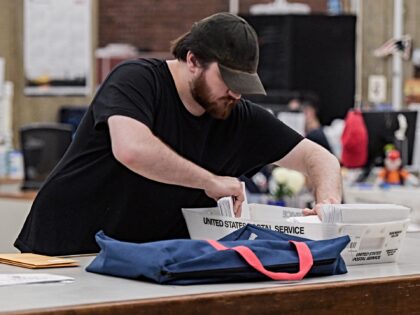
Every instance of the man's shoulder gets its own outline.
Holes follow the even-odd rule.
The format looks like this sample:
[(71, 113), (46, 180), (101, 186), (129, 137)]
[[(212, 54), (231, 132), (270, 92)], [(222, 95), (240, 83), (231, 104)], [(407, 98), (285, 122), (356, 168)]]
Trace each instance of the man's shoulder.
[(266, 113), (270, 113), (270, 111), (266, 108), (265, 108), (261, 105), (254, 103), (253, 102), (248, 100), (245, 98), (241, 98), (237, 105), (238, 105), (237, 108), (241, 111), (245, 111), (251, 114), (259, 113), (262, 112)]
[(241, 98), (236, 107), (237, 113), (241, 117), (245, 119), (246, 118), (247, 118), (253, 121), (268, 121), (275, 117), (273, 113), (268, 109), (264, 107), (261, 105), (254, 103), (253, 102), (243, 98)]
[(154, 58), (146, 59), (141, 58), (137, 59), (127, 60), (122, 62), (115, 67), (112, 72), (125, 72), (138, 71), (142, 69), (146, 71), (150, 71), (154, 72), (159, 71), (164, 67), (166, 62), (165, 60), (157, 59), (152, 59)]
[(124, 61), (117, 65), (109, 74), (103, 84), (104, 85), (115, 84), (121, 82), (131, 83), (136, 85), (138, 84), (142, 84), (145, 82), (154, 82), (153, 85), (159, 85), (159, 82), (164, 78), (168, 76), (168, 72), (165, 60), (155, 59), (134, 59)]
[(132, 59), (126, 60), (120, 63), (117, 67), (122, 67), (120, 66), (129, 67), (134, 67), (139, 66), (149, 68), (155, 68), (160, 67), (166, 63), (166, 61), (162, 59), (150, 58), (138, 58), (136, 59)]

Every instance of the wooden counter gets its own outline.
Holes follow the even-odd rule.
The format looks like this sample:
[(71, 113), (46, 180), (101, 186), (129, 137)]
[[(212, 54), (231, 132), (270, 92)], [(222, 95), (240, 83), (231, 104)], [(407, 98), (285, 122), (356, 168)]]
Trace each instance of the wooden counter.
[(18, 191), (14, 192), (0, 192), (0, 199), (16, 199), (32, 201), (35, 199), (37, 192), (38, 191)]
[(11, 314), (161, 314), (169, 315), (176, 314), (298, 314), (382, 314), (420, 314), (420, 238), (406, 238), (403, 245), (399, 263), (394, 263), (371, 265), (349, 266), (349, 274), (328, 277), (310, 278), (296, 283), (267, 282), (180, 286), (168, 285), (159, 285), (151, 283), (99, 275), (86, 272), (84, 268), (94, 257), (83, 257), (79, 259), (83, 267), (43, 270), (29, 270), (0, 264), (0, 273), (20, 273), (27, 272), (50, 273), (74, 277), (75, 282), (64, 284), (46, 284), (0, 287), (0, 309)]
[(33, 201), (36, 195), (37, 191), (22, 191), (20, 188), (22, 184), (22, 179), (17, 179), (5, 177), (0, 177), (0, 198), (19, 199), (28, 200)]

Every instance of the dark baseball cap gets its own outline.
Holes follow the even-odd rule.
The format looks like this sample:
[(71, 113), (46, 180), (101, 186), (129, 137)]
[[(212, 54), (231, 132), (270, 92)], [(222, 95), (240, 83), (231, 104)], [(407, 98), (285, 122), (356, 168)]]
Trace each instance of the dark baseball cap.
[(254, 29), (242, 18), (230, 13), (223, 12), (212, 15), (197, 22), (192, 27), (190, 33), (211, 56), (217, 61), (222, 78), (231, 91), (242, 94), (266, 94), (265, 90), (257, 73), (259, 57), (259, 51), (257, 35)]

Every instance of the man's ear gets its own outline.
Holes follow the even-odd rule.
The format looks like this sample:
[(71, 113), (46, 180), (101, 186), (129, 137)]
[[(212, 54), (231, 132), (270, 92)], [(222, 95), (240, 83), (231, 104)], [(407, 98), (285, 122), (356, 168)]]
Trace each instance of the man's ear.
[(190, 51), (188, 51), (186, 58), (187, 66), (189, 70), (191, 73), (195, 73), (200, 70), (201, 70), (202, 67), (201, 66), (194, 54)]

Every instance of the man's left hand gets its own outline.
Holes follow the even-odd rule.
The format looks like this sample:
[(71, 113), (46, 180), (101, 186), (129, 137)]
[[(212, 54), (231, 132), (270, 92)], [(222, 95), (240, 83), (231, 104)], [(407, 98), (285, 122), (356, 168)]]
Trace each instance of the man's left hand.
[(322, 222), (322, 218), (320, 214), (321, 213), (320, 210), (321, 206), (325, 204), (336, 204), (340, 203), (339, 200), (333, 197), (331, 197), (324, 200), (320, 203), (317, 203), (312, 209), (308, 208), (303, 209), (303, 213), (305, 216), (310, 215), (318, 215)]

